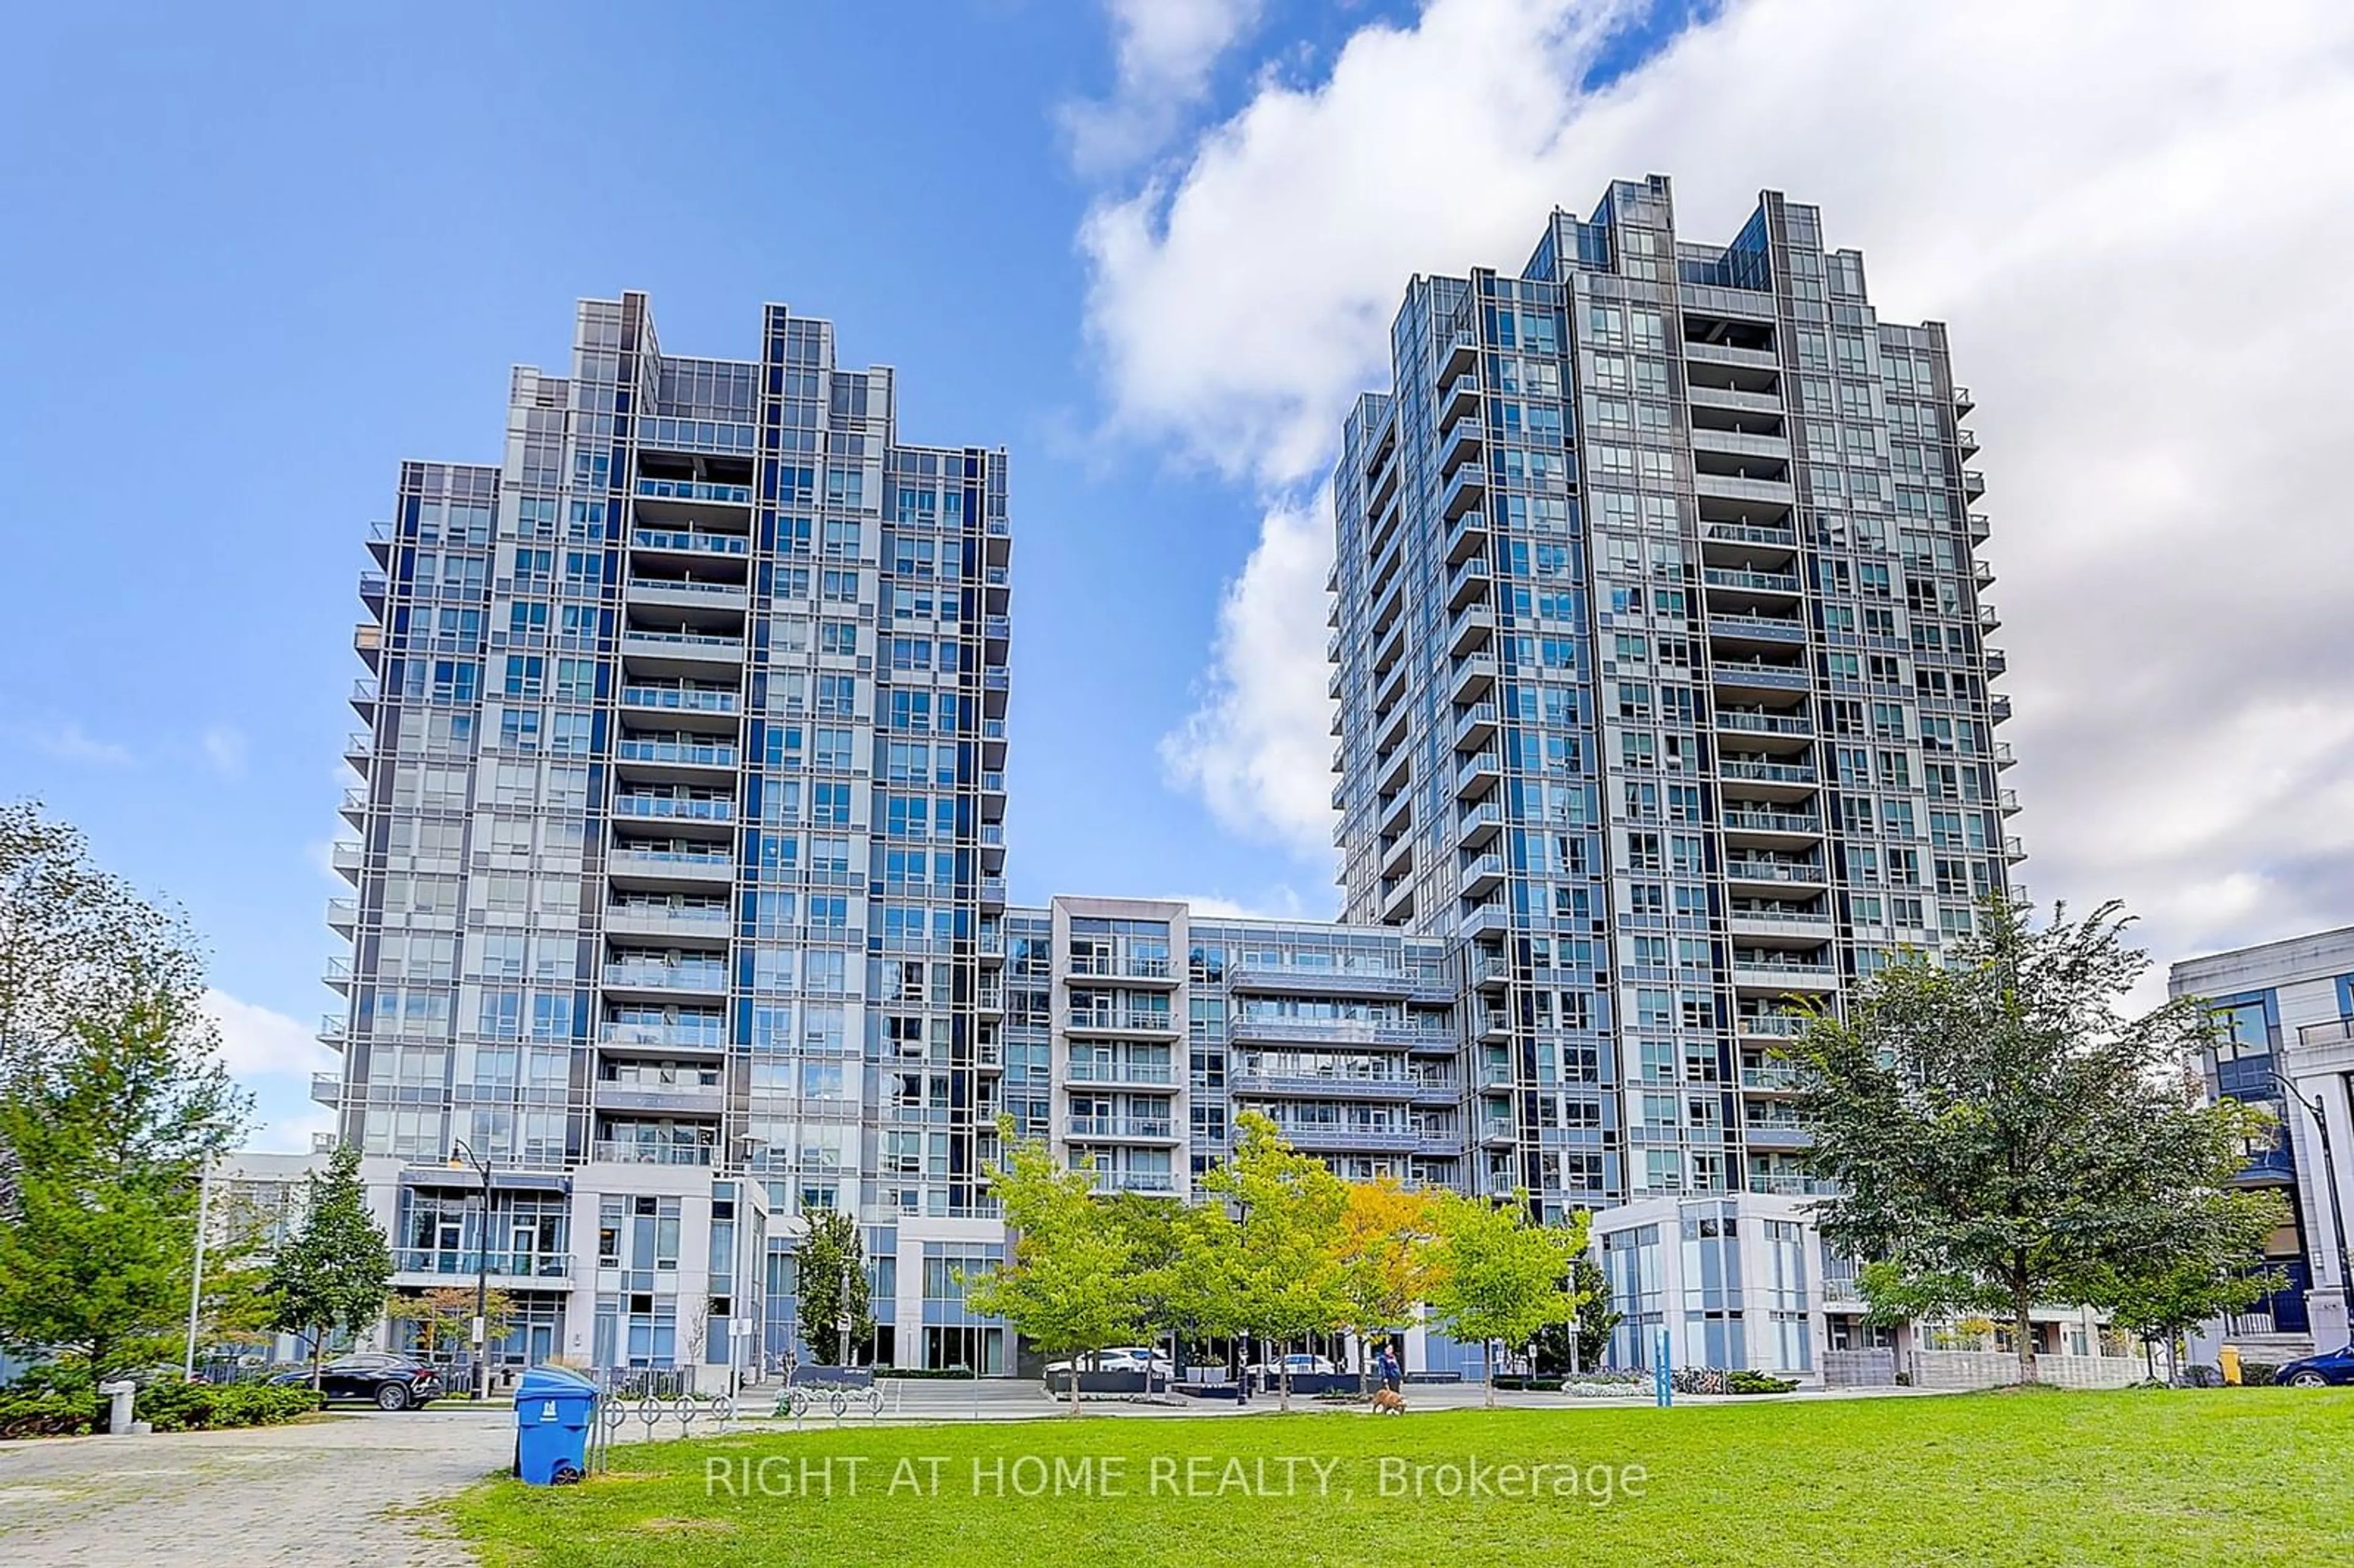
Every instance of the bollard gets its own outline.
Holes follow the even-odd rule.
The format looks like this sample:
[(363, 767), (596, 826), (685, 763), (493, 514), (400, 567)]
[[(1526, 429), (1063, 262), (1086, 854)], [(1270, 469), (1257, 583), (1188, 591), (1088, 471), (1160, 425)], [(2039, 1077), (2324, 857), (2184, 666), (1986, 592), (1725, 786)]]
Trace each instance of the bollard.
[(110, 1399), (109, 1433), (114, 1436), (128, 1435), (132, 1429), (136, 1384), (129, 1381), (115, 1381), (100, 1385), (97, 1392)]

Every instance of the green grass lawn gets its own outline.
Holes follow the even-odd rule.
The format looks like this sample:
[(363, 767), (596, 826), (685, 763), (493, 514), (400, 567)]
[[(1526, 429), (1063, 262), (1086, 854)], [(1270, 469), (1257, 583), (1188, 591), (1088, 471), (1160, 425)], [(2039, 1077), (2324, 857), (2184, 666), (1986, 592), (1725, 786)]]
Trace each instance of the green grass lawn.
[[(1423, 1413), (1393, 1419), (1345, 1413), (1188, 1420), (1102, 1419), (809, 1431), (619, 1448), (612, 1473), (574, 1489), (527, 1489), (508, 1478), (482, 1483), (456, 1501), (457, 1523), (494, 1567), (907, 1563), (952, 1568), (1031, 1564), (1316, 1564), (1556, 1563), (1783, 1565), (2272, 1564), (2334, 1559), (2354, 1537), (2354, 1392), (2265, 1390), (2012, 1394), (1626, 1409)], [(1475, 1498), (1464, 1466), (1476, 1456), (1487, 1481)]]

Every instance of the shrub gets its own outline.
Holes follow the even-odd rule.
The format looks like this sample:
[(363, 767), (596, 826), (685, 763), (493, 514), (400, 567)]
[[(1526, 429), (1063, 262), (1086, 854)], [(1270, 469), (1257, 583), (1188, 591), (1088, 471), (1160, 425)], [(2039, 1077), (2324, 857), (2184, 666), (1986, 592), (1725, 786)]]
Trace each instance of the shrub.
[(2267, 1386), (2275, 1382), (2279, 1364), (2256, 1361), (2243, 1361), (2241, 1367), (2242, 1383), (2252, 1387)]
[(134, 1417), (150, 1422), (158, 1432), (249, 1426), (282, 1424), (320, 1408), (320, 1394), (307, 1387), (264, 1384), (207, 1384), (169, 1381), (157, 1383), (141, 1391), (134, 1404)]
[(1728, 1392), (1736, 1394), (1784, 1393), (1794, 1391), (1797, 1386), (1796, 1380), (1779, 1378), (1765, 1373), (1745, 1369), (1728, 1372), (1725, 1380)]
[(26, 1392), (20, 1386), (0, 1393), (0, 1440), (80, 1434), (91, 1431), (93, 1419), (92, 1395), (77, 1396), (39, 1390)]

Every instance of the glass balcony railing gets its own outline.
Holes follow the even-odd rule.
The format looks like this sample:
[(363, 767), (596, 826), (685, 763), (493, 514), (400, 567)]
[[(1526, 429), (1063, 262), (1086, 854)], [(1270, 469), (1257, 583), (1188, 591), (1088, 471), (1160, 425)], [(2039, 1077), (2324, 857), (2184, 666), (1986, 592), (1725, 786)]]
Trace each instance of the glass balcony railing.
[(594, 1145), (594, 1160), (607, 1163), (678, 1166), (708, 1166), (714, 1163), (716, 1150), (712, 1145), (610, 1140), (600, 1140)]
[(624, 738), (618, 743), (615, 755), (621, 760), (733, 768), (736, 764), (737, 747), (731, 744), (704, 744)]
[(639, 478), (634, 492), (641, 496), (656, 499), (704, 502), (735, 505), (750, 505), (752, 497), (751, 486), (683, 480)]
[(395, 1269), (407, 1273), (419, 1273), (472, 1278), (486, 1261), (490, 1275), (537, 1278), (562, 1278), (569, 1277), (571, 1261), (568, 1252), (492, 1251), (486, 1257), (473, 1249), (402, 1248), (394, 1250)]
[(644, 963), (608, 963), (603, 969), (603, 981), (609, 986), (645, 989), (708, 991), (727, 990), (727, 973), (724, 965)]
[(639, 528), (632, 531), (631, 537), (633, 546), (640, 548), (740, 556), (749, 554), (749, 538), (744, 535), (711, 533), (700, 530), (673, 530)]

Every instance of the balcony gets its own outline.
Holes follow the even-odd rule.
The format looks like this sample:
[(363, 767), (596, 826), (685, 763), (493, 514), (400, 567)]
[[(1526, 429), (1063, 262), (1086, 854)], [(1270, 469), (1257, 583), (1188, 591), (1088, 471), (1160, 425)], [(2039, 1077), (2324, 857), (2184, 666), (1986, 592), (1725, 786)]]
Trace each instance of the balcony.
[(1797, 646), (1805, 644), (1808, 633), (1805, 623), (1794, 618), (1712, 612), (1707, 619), (1708, 636), (1712, 643), (1763, 643), (1779, 646)]
[(622, 900), (608, 903), (603, 927), (609, 934), (664, 938), (687, 938), (702, 940), (726, 941), (732, 928), (732, 912), (725, 901), (707, 904), (680, 904), (661, 900)]
[(1092, 1172), (1095, 1179), (1094, 1190), (1098, 1193), (1132, 1192), (1150, 1194), (1174, 1194), (1178, 1190), (1174, 1172), (1168, 1171), (1120, 1170), (1113, 1171), (1097, 1170)]
[(1702, 571), (1702, 581), (1710, 589), (1725, 589), (1728, 595), (1753, 594), (1778, 596), (1796, 596), (1803, 590), (1797, 574), (1734, 568), (1709, 567)]
[(1951, 390), (1951, 400), (1954, 408), (1957, 413), (1967, 412), (1975, 408), (1975, 400), (1969, 388), (1962, 386), (1954, 386)]
[(1474, 418), (1464, 418), (1445, 429), (1441, 438), (1440, 471), (1443, 476), (1453, 476), (1464, 464), (1479, 460), (1483, 454), (1485, 431), (1483, 421)]
[(1377, 861), (1380, 875), (1384, 882), (1396, 882), (1404, 878), (1412, 866), (1414, 838), (1410, 833), (1401, 833), (1381, 846)]
[(684, 963), (610, 962), (602, 967), (601, 982), (607, 989), (666, 992), (726, 993), (729, 984), (725, 965)]
[(1742, 882), (1803, 885), (1819, 886), (1828, 884), (1827, 874), (1820, 864), (1812, 861), (1767, 857), (1743, 857), (1728, 856), (1724, 870), (1728, 881)]
[(332, 1108), (338, 1105), (342, 1089), (341, 1075), (337, 1073), (313, 1073), (310, 1081), (310, 1097), (316, 1103)]
[(1815, 727), (1810, 716), (1801, 714), (1766, 713), (1736, 709), (1720, 709), (1714, 715), (1713, 725), (1718, 730), (1754, 735), (1813, 739)]
[(634, 493), (638, 497), (654, 500), (685, 502), (748, 508), (753, 503), (750, 485), (721, 483), (679, 479), (641, 477), (636, 481)]
[[(1457, 470), (1445, 487), (1442, 497), (1441, 515), (1451, 522), (1480, 508), (1487, 493), (1487, 474), (1483, 463), (1470, 462)], [(1450, 548), (1450, 559), (1455, 558)]]
[(1464, 897), (1482, 898), (1500, 885), (1504, 878), (1504, 867), (1500, 853), (1490, 853), (1479, 856), (1463, 867), (1460, 892)]
[(1124, 1117), (1071, 1117), (1066, 1123), (1066, 1139), (1073, 1140), (1132, 1140), (1160, 1142), (1174, 1142), (1180, 1139), (1174, 1123), (1172, 1119)]
[(681, 879), (700, 883), (734, 881), (736, 863), (726, 852), (705, 853), (669, 847), (616, 845), (607, 854), (608, 870), (617, 874), (665, 880)]
[(1490, 842), (1501, 829), (1501, 810), (1494, 801), (1483, 801), (1462, 812), (1458, 821), (1458, 846), (1467, 849), (1476, 849)]
[(687, 662), (703, 664), (716, 663), (741, 666), (745, 647), (742, 638), (695, 632), (648, 630), (626, 629), (619, 641), (622, 654), (656, 662)]
[(1727, 758), (1720, 760), (1718, 769), (1720, 778), (1762, 783), (1814, 786), (1818, 780), (1817, 770), (1811, 763), (1796, 763)]
[(1729, 841), (1734, 838), (1764, 837), (1776, 840), (1792, 837), (1819, 838), (1823, 833), (1822, 821), (1812, 813), (1772, 810), (1728, 808), (1723, 814), (1723, 823)]
[[(1484, 507), (1472, 507), (1454, 521), (1447, 535), (1446, 561), (1451, 566), (1486, 551), (1489, 540), (1489, 520)], [(1457, 482), (1460, 483), (1463, 476), (1458, 474)]]
[(1152, 1010), (1075, 1010), (1065, 1014), (1064, 1026), (1070, 1033), (1092, 1034), (1140, 1034), (1159, 1037), (1176, 1034), (1183, 1023), (1171, 1012)]
[(1494, 752), (1483, 751), (1466, 758), (1457, 769), (1456, 792), (1458, 799), (1481, 798), (1494, 789), (1500, 777), (1500, 759)]
[(568, 1279), (571, 1265), (569, 1252), (493, 1251), (486, 1256), (471, 1248), (398, 1248), (393, 1255), (396, 1273), (472, 1282), (480, 1269), (494, 1280), (545, 1281)]
[(1775, 507), (1787, 507), (1795, 504), (1795, 492), (1788, 478), (1753, 478), (1701, 471), (1694, 471), (1693, 480), (1696, 493), (1702, 499)]
[(1441, 352), (1439, 372), (1437, 380), (1449, 384), (1476, 370), (1479, 360), (1479, 345), (1473, 334), (1469, 329), (1457, 332), (1448, 338)]
[(1956, 430), (1956, 442), (1963, 457), (1974, 456), (1980, 449), (1979, 441), (1973, 429), (1959, 426)]
[(1829, 913), (1734, 907), (1726, 911), (1728, 928), (1733, 935), (1762, 940), (1781, 940), (1817, 946), (1832, 938), (1835, 926)]
[(1510, 929), (1508, 913), (1500, 902), (1490, 902), (1479, 905), (1464, 914), (1458, 926), (1458, 935), (1468, 940), (1501, 936)]
[(1484, 747), (1494, 736), (1500, 720), (1499, 707), (1493, 701), (1484, 701), (1474, 705), (1458, 715), (1454, 734), (1454, 747), (1457, 751), (1467, 751)]
[(1976, 500), (1983, 496), (1986, 487), (1983, 474), (1979, 471), (1966, 470), (1961, 472), (1962, 487), (1967, 499)]
[(1466, 604), (1485, 595), (1491, 586), (1492, 577), (1489, 561), (1483, 556), (1475, 556), (1458, 564), (1449, 577), (1447, 605), (1450, 610), (1459, 609)]
[(606, 1022), (599, 1032), (600, 1044), (610, 1046), (677, 1052), (720, 1053), (728, 1047), (724, 1022), (714, 1016), (708, 1023), (680, 1022), (656, 1023)]
[(1405, 1153), (1416, 1152), (1421, 1141), (1421, 1135), (1409, 1126), (1383, 1127), (1302, 1122), (1278, 1122), (1280, 1132), (1298, 1148), (1310, 1150), (1326, 1150)]
[(1450, 694), (1452, 701), (1458, 705), (1469, 702), (1484, 694), (1494, 685), (1497, 675), (1497, 665), (1492, 654), (1479, 653), (1455, 661)]
[(706, 1144), (694, 1144), (599, 1140), (593, 1145), (592, 1160), (599, 1163), (674, 1166), (711, 1166), (715, 1161), (716, 1147)]
[(1767, 959), (1763, 954), (1735, 952), (1733, 960), (1733, 980), (1736, 989), (1782, 994), (1801, 991), (1820, 992), (1838, 989), (1838, 971), (1832, 964)]
[(1802, 1150), (1811, 1145), (1811, 1135), (1805, 1124), (1793, 1118), (1777, 1118), (1748, 1123), (1743, 1128), (1744, 1139), (1749, 1148), (1761, 1150)]
[(331, 929), (347, 938), (354, 933), (359, 919), (359, 910), (356, 899), (340, 898), (329, 901), (327, 907), (327, 923)]
[(623, 738), (616, 745), (615, 753), (618, 761), (732, 770), (737, 767), (737, 749), (734, 744)]
[(1069, 1063), (1065, 1075), (1066, 1082), (1123, 1086), (1167, 1086), (1174, 1083), (1172, 1067), (1165, 1063), (1106, 1060), (1077, 1058)]
[(596, 1086), (595, 1105), (601, 1111), (650, 1113), (659, 1115), (718, 1116), (726, 1110), (726, 1092), (715, 1069), (705, 1081), (671, 1084), (642, 1083), (611, 1079), (599, 1080)]
[(365, 868), (366, 858), (365, 847), (361, 843), (351, 842), (340, 842), (334, 844), (331, 851), (331, 863), (333, 870), (345, 880), (356, 885)]
[(1255, 1065), (1240, 1065), (1230, 1069), (1230, 1085), (1234, 1091), (1242, 1094), (1355, 1099), (1402, 1100), (1412, 1097), (1418, 1080), (1406, 1073), (1309, 1073), (1268, 1071)]
[(631, 709), (730, 715), (739, 713), (742, 699), (734, 688), (639, 683), (625, 685), (620, 692), (621, 706)]
[(742, 582), (696, 581), (688, 579), (632, 577), (625, 580), (625, 597), (631, 603), (693, 609), (708, 609), (741, 615), (748, 607), (749, 598), (748, 586)]
[(663, 553), (742, 556), (749, 555), (750, 540), (747, 535), (693, 529), (669, 529), (641, 527), (632, 530), (629, 540), (633, 549)]
[(617, 817), (647, 820), (720, 823), (733, 822), (736, 815), (735, 801), (729, 797), (622, 794), (613, 797), (612, 814)]
[(1475, 951), (1471, 963), (1471, 975), (1474, 985), (1483, 990), (1500, 988), (1508, 984), (1511, 979), (1511, 968), (1510, 961), (1502, 954)]
[(1771, 693), (1802, 693), (1811, 690), (1811, 674), (1803, 663), (1769, 662), (1762, 659), (1744, 661), (1712, 660), (1709, 668), (1713, 684), (1721, 691), (1760, 691)]
[(1443, 429), (1457, 420), (1475, 413), (1479, 408), (1480, 388), (1476, 374), (1468, 371), (1447, 381), (1439, 396), (1438, 425)]
[(1495, 624), (1494, 611), (1486, 604), (1475, 603), (1458, 612), (1451, 620), (1448, 630), (1448, 652), (1451, 656), (1459, 657), (1487, 647), (1492, 639)]

